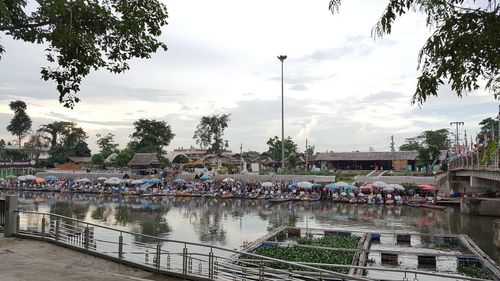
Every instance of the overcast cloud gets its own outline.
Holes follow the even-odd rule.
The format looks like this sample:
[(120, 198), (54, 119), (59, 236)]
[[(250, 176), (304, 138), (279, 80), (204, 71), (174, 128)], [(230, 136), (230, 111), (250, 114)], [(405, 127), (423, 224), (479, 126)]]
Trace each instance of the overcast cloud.
[(40, 67), (45, 65), (43, 46), (14, 41), (2, 34), (1, 41), (7, 51), (0, 62), (0, 137), (9, 140), (15, 139), (5, 129), (12, 115), (8, 105), (11, 100), (20, 99), (25, 101), (35, 129), (41, 124), (57, 120), (75, 121), (89, 133), (89, 145), (95, 149), (96, 134), (115, 133), (122, 148), (128, 141), (128, 137), (132, 132), (132, 123), (139, 118), (154, 118), (167, 121), (177, 135), (168, 149), (193, 145), (192, 135), (201, 116), (208, 114), (231, 113), (231, 123), (226, 133), (231, 149), (238, 151), (242, 142), (244, 150), (265, 150), (267, 138), (281, 134), (281, 67), (276, 55), (289, 55), (284, 65), (285, 85), (285, 134), (292, 137), (303, 150), (306, 138), (319, 151), (337, 151), (368, 150), (368, 146), (380, 151), (389, 150), (390, 135), (394, 135), (397, 147), (407, 138), (429, 129), (449, 128), (450, 121), (464, 121), (469, 134), (476, 133), (479, 120), (497, 115), (497, 103), (489, 94), (481, 92), (459, 100), (446, 86), (442, 89), (439, 98), (431, 100), (421, 107), (410, 104), (418, 75), (417, 66), (417, 54), (430, 32), (425, 26), (424, 16), (417, 14), (410, 14), (398, 19), (391, 35), (374, 41), (369, 34), (387, 0), (344, 1), (340, 14), (332, 15), (327, 8), (328, 0), (313, 1), (299, 0), (252, 1), (248, 2), (229, 0), (206, 1), (200, 0), (168, 0), (169, 22), (162, 40), (168, 44), (168, 51), (156, 54), (149, 60), (136, 60), (131, 63), (131, 70), (121, 75), (114, 75), (101, 70), (85, 78), (79, 95), (82, 100), (73, 111), (58, 104), (54, 83), (40, 80)]

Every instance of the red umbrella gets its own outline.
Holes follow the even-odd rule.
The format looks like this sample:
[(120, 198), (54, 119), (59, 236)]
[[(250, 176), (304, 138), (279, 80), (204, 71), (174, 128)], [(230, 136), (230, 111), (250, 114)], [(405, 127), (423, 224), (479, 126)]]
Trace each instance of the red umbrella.
[(418, 186), (418, 190), (419, 189), (423, 191), (433, 191), (434, 189), (435, 188), (431, 185), (427, 185), (426, 184)]
[(367, 184), (363, 186), (359, 189), (364, 190), (371, 190), (373, 189), (373, 185), (371, 184)]

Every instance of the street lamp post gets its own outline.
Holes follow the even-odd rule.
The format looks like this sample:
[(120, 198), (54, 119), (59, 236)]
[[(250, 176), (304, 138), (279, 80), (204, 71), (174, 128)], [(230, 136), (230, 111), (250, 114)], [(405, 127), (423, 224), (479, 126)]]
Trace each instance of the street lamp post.
[(282, 127), (282, 140), (281, 144), (282, 164), (282, 168), (284, 171), (285, 167), (285, 154), (284, 135), (284, 91), (283, 68), (283, 64), (284, 60), (288, 57), (285, 55), (281, 55), (277, 57), (281, 62), (281, 103)]

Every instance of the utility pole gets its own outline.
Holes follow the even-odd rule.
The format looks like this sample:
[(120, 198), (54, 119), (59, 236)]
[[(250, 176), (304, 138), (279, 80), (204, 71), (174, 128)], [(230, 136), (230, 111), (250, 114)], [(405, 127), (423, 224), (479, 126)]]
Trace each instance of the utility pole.
[(305, 169), (307, 172), (308, 168), (308, 140), (306, 137), (305, 153)]
[(285, 55), (281, 55), (277, 57), (281, 62), (281, 106), (282, 132), (282, 137), (281, 141), (282, 141), (281, 146), (282, 166), (281, 164), (283, 171), (285, 168), (285, 146), (284, 141), (285, 143), (284, 134), (284, 88), (283, 69), (283, 64), (284, 60), (288, 57)]
[(454, 122), (450, 122), (450, 126), (452, 126), (453, 128), (454, 124), (456, 128), (455, 139), (455, 153), (458, 154), (459, 144), (459, 126), (464, 125), (464, 122), (458, 121), (452, 121)]
[(394, 148), (395, 143), (394, 142), (394, 138), (392, 134), (391, 138), (391, 142), (390, 144), (391, 150), (391, 152), (395, 152), (395, 146)]

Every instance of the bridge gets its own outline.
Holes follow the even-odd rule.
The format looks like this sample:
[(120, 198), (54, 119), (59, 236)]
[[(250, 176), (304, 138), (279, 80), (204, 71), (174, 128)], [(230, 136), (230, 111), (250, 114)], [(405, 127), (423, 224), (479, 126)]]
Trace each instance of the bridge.
[(450, 188), (456, 192), (465, 192), (463, 193), (471, 192), (475, 193), (476, 192), (480, 193), (491, 192), (495, 193), (500, 191), (500, 152), (498, 155), (494, 165), (485, 165), (480, 163), (480, 155), (477, 153), (469, 153), (469, 154), (461, 156), (450, 161), (448, 167)]

